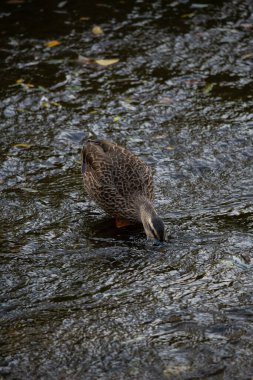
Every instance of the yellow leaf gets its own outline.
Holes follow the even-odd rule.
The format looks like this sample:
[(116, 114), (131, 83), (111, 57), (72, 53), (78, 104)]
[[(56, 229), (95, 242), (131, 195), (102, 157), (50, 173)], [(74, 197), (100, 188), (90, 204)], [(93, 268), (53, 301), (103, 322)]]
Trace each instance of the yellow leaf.
[(80, 17), (80, 19), (78, 20), (82, 21), (86, 21), (90, 20), (90, 17), (82, 17), (84, 16)]
[(118, 122), (120, 120), (120, 116), (115, 116), (113, 119), (114, 122)]
[(253, 53), (249, 53), (244, 55), (243, 54), (242, 59), (246, 59), (251, 58), (253, 57)]
[(61, 104), (57, 102), (53, 101), (52, 100), (51, 104), (58, 107), (61, 107)]
[(170, 151), (175, 149), (171, 146), (167, 146), (167, 148), (166, 149)]
[(101, 27), (96, 25), (94, 27), (93, 25), (92, 32), (93, 34), (99, 36), (97, 35), (102, 35), (103, 33), (103, 31)]
[(191, 18), (196, 14), (193, 12), (191, 13), (181, 15), (181, 18)]
[(207, 84), (204, 88), (204, 90), (203, 90), (205, 94), (209, 94), (211, 92), (215, 85), (215, 83), (211, 83)]
[(57, 40), (54, 40), (50, 41), (46, 43), (45, 44), (46, 47), (53, 47), (57, 46), (61, 44), (61, 42)]
[(116, 63), (119, 62), (119, 59), (96, 59), (95, 62), (100, 65), (105, 66), (111, 65)]
[(45, 108), (49, 108), (50, 106), (49, 102), (45, 101), (42, 101), (41, 104), (42, 107)]
[(20, 84), (24, 82), (24, 80), (23, 79), (19, 79), (15, 81), (17, 82), (15, 83)]
[(30, 83), (26, 83), (25, 85), (30, 88), (33, 88), (34, 86), (34, 85)]
[[(34, 112), (28, 109), (21, 108), (17, 108), (16, 111), (20, 113), (29, 113)], [(0, 379), (1, 380), (1, 377)]]
[(26, 143), (19, 143), (12, 146), (14, 147), (27, 148), (31, 146), (32, 146), (32, 144)]

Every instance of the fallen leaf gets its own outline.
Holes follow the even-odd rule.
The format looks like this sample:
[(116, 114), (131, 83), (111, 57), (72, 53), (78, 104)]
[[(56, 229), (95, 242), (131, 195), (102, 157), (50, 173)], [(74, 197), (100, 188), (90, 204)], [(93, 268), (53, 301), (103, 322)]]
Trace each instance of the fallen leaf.
[(32, 144), (26, 143), (19, 143), (14, 145), (13, 146), (13, 147), (28, 148), (32, 146)]
[(85, 57), (81, 55), (78, 55), (77, 62), (81, 64), (94, 64), (95, 62), (95, 60), (91, 58)]
[(28, 82), (29, 83), (24, 83), (24, 79), (18, 79), (17, 81), (16, 79), (16, 84), (20, 84), (29, 88), (34, 88), (34, 85), (32, 83)]
[(196, 14), (193, 12), (191, 13), (181, 15), (181, 18), (191, 18)]
[(120, 116), (115, 116), (113, 119), (114, 122), (118, 122), (120, 120)]
[(22, 108), (17, 108), (16, 111), (22, 113), (27, 113), (32, 111), (30, 110), (29, 110)]
[(244, 55), (243, 54), (242, 59), (246, 59), (251, 58), (253, 57), (253, 53), (249, 53)]
[(119, 62), (119, 59), (96, 59), (95, 62), (100, 65), (105, 66), (111, 65), (116, 63)]
[(111, 65), (116, 63), (120, 61), (119, 60), (118, 58), (110, 59), (98, 59), (90, 58), (80, 55), (78, 55), (77, 62), (81, 64), (92, 64), (96, 63), (100, 65), (105, 66)]
[(44, 100), (42, 102), (41, 100), (40, 106), (44, 108), (50, 108), (50, 103), (48, 101)]
[(215, 83), (210, 83), (205, 86), (203, 91), (205, 92), (203, 93), (209, 94), (212, 90), (215, 85)]
[(102, 35), (103, 33), (103, 31), (101, 27), (96, 25), (94, 27), (93, 25), (92, 32), (93, 34), (97, 36)]
[(80, 17), (80, 19), (78, 20), (82, 21), (86, 21), (90, 20), (90, 17), (82, 17), (84, 16)]
[(170, 151), (174, 150), (175, 149), (171, 146), (167, 146), (166, 149)]
[(38, 193), (38, 190), (37, 190), (30, 188), (24, 187), (20, 187), (20, 191), (21, 190), (32, 193)]
[(52, 100), (51, 104), (58, 107), (61, 107), (61, 104), (57, 102), (53, 101)]
[(53, 40), (51, 41), (47, 41), (49, 42), (45, 43), (45, 47), (53, 47), (57, 46), (61, 44), (61, 42), (57, 40)]

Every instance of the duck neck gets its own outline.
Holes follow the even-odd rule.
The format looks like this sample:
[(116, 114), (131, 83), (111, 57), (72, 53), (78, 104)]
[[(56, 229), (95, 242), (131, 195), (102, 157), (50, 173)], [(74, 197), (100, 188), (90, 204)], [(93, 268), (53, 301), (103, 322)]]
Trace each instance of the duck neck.
[(138, 200), (139, 220), (140, 221), (141, 221), (143, 225), (149, 220), (150, 220), (155, 216), (157, 215), (154, 208), (152, 204), (148, 199), (144, 198)]
[(139, 218), (140, 222), (142, 222), (145, 232), (148, 238), (155, 239), (162, 241), (166, 240), (166, 232), (165, 228), (164, 223), (160, 217), (157, 214), (151, 202), (147, 199), (141, 199), (143, 200), (139, 200), (138, 206), (139, 214)]

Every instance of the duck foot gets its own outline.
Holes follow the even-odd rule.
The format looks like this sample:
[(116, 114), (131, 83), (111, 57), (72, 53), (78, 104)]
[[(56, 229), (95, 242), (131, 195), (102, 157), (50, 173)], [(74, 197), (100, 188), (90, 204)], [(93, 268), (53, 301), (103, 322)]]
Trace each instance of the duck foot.
[(125, 219), (116, 218), (115, 221), (117, 229), (118, 228), (120, 228), (131, 225), (132, 223), (129, 221)]

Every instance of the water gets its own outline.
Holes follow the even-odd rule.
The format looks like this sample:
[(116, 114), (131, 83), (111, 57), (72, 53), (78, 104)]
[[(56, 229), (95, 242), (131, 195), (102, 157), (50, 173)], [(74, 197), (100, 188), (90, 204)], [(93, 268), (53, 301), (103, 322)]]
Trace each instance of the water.
[[(188, 1), (160, 2), (62, 2), (56, 1), (4, 3), (1, 10), (1, 103), (0, 187), (1, 191), (0, 239), (1, 267), (1, 347), (0, 375), (5, 379), (250, 379), (253, 375), (252, 249), (253, 245), (253, 122), (252, 73), (253, 11), (251, 1), (230, 2)], [(170, 237), (166, 245), (158, 246), (147, 241), (141, 227), (116, 229), (113, 222), (84, 196), (80, 171), (80, 146), (87, 137), (101, 137), (125, 144), (153, 168), (156, 187), (156, 206), (167, 227)], [(119, 62), (109, 66), (77, 62), (80, 55), (94, 60), (118, 58)], [(91, 31), (94, 25), (100, 25), (104, 34), (96, 35)], [(55, 40), (60, 42), (59, 46), (47, 47), (46, 43)]]

